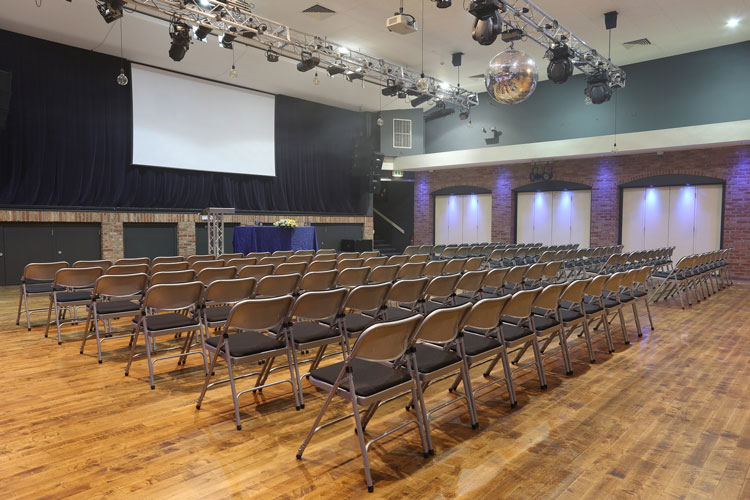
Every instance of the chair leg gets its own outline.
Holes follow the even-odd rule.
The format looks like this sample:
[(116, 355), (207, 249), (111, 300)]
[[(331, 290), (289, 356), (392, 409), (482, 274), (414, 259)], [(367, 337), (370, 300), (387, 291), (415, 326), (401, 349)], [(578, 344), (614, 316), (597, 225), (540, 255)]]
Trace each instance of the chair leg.
[[(490, 374), (496, 365), (498, 361), (500, 361), (501, 356), (499, 355), (492, 360), (483, 374), (484, 377), (489, 377)], [(506, 356), (507, 358), (507, 353)]]
[(620, 322), (622, 333), (624, 339), (624, 343), (626, 344), (630, 344), (630, 341), (625, 325), (624, 317), (621, 306), (618, 310), (618, 314)]
[(631, 304), (637, 329), (638, 337), (642, 337), (643, 334), (642, 331), (639, 317), (635, 298)]
[(503, 366), (505, 380), (507, 389), (509, 394), (510, 404), (511, 408), (514, 408), (517, 404), (517, 400), (513, 381), (512, 376), (512, 372), (508, 358), (507, 352), (504, 347), (501, 352), (500, 356)]
[(295, 409), (300, 411), (303, 407), (301, 400), (301, 390), (298, 389), (296, 381), (299, 379), (299, 374), (297, 366), (296, 352), (293, 346), (291, 335), (286, 334), (287, 350), (287, 355), (289, 367), (291, 382), (295, 400)]
[[(303, 442), (300, 446), (296, 455), (296, 459), (301, 459), (305, 449), (311, 440), (326, 410), (333, 398), (342, 382), (343, 370), (342, 368), (342, 374), (340, 374), (327, 396)], [(354, 413), (358, 415), (356, 407)]]
[[(56, 313), (55, 316), (55, 320), (57, 332), (57, 334), (58, 346), (62, 344), (61, 335), (60, 314), (58, 314), (58, 305), (55, 297), (54, 304), (54, 308)], [(63, 309), (64, 313), (65, 309)]]
[(547, 387), (546, 379), (544, 371), (543, 361), (541, 355), (539, 347), (538, 339), (536, 334), (534, 334), (532, 340), (532, 346), (534, 354), (535, 360), (536, 365), (541, 389), (546, 389)]
[[(461, 368), (461, 372), (465, 395), (471, 419), (473, 429), (478, 428), (478, 418), (476, 408), (476, 404), (473, 393), (468, 363), (463, 345), (459, 343), (458, 350), (458, 354), (463, 360)], [(430, 449), (432, 449), (431, 441), (430, 443)]]
[(418, 372), (414, 367), (416, 366), (415, 357), (408, 358), (408, 368), (412, 376), (413, 383), (412, 386), (412, 402), (414, 405), (417, 416), (418, 423), (420, 427), (420, 436), (423, 447), (423, 453), (425, 458), (429, 455), (435, 455), (431, 438), (431, 433), (429, 425), (429, 421), (423, 396), (423, 388), (420, 382)]
[(645, 304), (649, 320), (650, 326), (652, 331), (655, 329), (654, 326), (652, 318), (648, 301), (648, 299), (647, 298), (644, 302)]
[[(364, 432), (362, 428), (358, 406), (356, 402), (356, 397), (353, 390), (351, 393), (353, 410), (357, 434), (361, 450), (362, 457), (364, 465), (366, 482), (369, 493), (374, 489), (370, 470), (369, 457), (368, 457), (366, 444), (364, 438)], [(350, 379), (350, 387), (353, 387), (353, 380)]]
[[(141, 329), (141, 323), (139, 322), (134, 328), (134, 334), (131, 339), (130, 348), (130, 352), (127, 364), (125, 370), (125, 376), (129, 376), (129, 370), (131, 366), (135, 352), (135, 348), (137, 344), (137, 340)], [(146, 343), (149, 340), (146, 338)]]
[(567, 342), (567, 338), (564, 332), (564, 327), (561, 327), (558, 334), (564, 365), (566, 371), (566, 375), (572, 375), (573, 373), (572, 365), (570, 359), (569, 351)]
[[(226, 360), (230, 385), (232, 393), (235, 417), (235, 421), (237, 430), (241, 430), (242, 427), (240, 417), (239, 407), (239, 403), (233, 374), (231, 357), (227, 356)], [(227, 342), (225, 351), (229, 353), (229, 347)]]
[(207, 372), (205, 380), (200, 394), (198, 399), (196, 403), (196, 409), (200, 409), (202, 401), (205, 396), (211, 376), (213, 375), (216, 363), (219, 357), (220, 352), (223, 344), (223, 338), (219, 340), (216, 350), (212, 359), (210, 363), (209, 371)]
[(28, 300), (28, 295), (24, 293), (23, 300), (24, 298), (24, 309), (26, 318), (27, 330), (29, 331), (31, 330), (30, 315)]
[[(589, 353), (590, 363), (596, 363), (589, 327), (589, 321), (587, 317), (582, 324), (582, 331), (587, 348)], [(609, 338), (608, 334), (609, 328), (608, 323), (605, 318), (600, 322), (604, 324), (605, 330), (605, 337)]]
[(208, 331), (207, 326), (204, 332), (204, 325), (201, 323), (199, 331), (201, 350), (202, 356), (204, 363), (204, 367), (208, 375), (209, 372), (208, 359), (205, 347), (205, 341), (208, 336)]
[(23, 292), (23, 288), (21, 288), (19, 296), (18, 312), (17, 315), (16, 325), (20, 325), (21, 307), (22, 307), (23, 299), (25, 294)]
[(143, 332), (146, 345), (146, 349), (147, 361), (149, 370), (149, 374), (150, 386), (152, 390), (155, 389), (155, 384), (154, 380), (153, 367), (151, 356), (151, 345), (150, 340), (147, 329), (144, 329), (144, 332)]
[(46, 324), (45, 329), (45, 333), (44, 335), (46, 339), (48, 337), (48, 333), (51, 320), (51, 315), (54, 302), (52, 297), (54, 296), (50, 295), (50, 301), (48, 311), (48, 315)]

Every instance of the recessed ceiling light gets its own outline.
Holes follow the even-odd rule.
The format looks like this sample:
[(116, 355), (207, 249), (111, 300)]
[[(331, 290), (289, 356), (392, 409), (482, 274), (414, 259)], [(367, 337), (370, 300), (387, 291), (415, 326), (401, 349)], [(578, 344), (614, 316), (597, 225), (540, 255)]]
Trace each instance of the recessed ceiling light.
[(740, 21), (740, 19), (738, 18), (731, 18), (726, 22), (726, 26), (730, 28), (733, 28), (738, 26)]

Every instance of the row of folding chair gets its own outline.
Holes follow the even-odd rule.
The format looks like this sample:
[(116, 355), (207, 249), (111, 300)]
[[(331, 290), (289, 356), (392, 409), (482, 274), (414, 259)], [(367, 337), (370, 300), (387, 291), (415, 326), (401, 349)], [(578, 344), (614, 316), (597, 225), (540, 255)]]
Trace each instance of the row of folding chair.
[[(661, 299), (665, 300), (677, 294), (683, 310), (686, 302), (688, 306), (692, 306), (690, 291), (698, 303), (730, 285), (733, 284), (729, 268), (730, 248), (682, 257), (671, 269), (654, 272), (652, 278), (658, 284), (650, 300), (655, 302)], [(683, 292), (686, 298), (683, 302)]]

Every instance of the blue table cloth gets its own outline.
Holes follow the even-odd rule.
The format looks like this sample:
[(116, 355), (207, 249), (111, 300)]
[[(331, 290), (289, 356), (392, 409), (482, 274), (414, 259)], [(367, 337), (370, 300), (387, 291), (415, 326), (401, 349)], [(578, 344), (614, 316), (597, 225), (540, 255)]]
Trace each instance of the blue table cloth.
[(308, 226), (293, 228), (286, 228), (271, 226), (236, 226), (233, 233), (233, 244), (234, 252), (241, 252), (245, 254), (252, 252), (273, 252), (279, 250), (318, 250), (316, 227)]

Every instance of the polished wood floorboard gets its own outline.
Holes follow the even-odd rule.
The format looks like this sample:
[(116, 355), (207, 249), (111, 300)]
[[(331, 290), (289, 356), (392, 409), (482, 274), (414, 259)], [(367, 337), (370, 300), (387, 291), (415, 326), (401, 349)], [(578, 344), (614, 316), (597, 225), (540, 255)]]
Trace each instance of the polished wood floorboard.
[[(200, 357), (193, 357), (183, 369), (173, 359), (156, 364), (156, 390), (149, 390), (146, 360), (135, 361), (130, 377), (125, 378), (126, 340), (105, 341), (104, 364), (97, 365), (95, 343), (88, 343), (85, 355), (79, 354), (81, 325), (64, 327), (63, 345), (43, 336), (44, 314), (36, 313), (33, 330), (15, 326), (17, 288), (0, 288), (0, 334), (5, 342), (1, 359), (2, 394), (0, 408), (0, 490), (5, 498), (267, 498), (553, 499), (729, 499), (750, 499), (750, 284), (738, 284), (685, 311), (674, 300), (652, 307), (656, 330), (651, 332), (642, 309), (643, 338), (637, 338), (630, 308), (625, 311), (631, 344), (625, 345), (617, 327), (613, 332), (617, 353), (608, 355), (603, 337), (595, 341), (597, 364), (590, 364), (583, 345), (572, 350), (575, 374), (566, 377), (558, 355), (545, 361), (549, 388), (541, 391), (533, 368), (518, 372), (518, 407), (510, 409), (503, 385), (483, 391), (478, 398), (479, 430), (471, 430), (464, 406), (459, 403), (434, 416), (432, 429), (436, 455), (424, 460), (414, 426), (373, 445), (370, 455), (376, 492), (367, 495), (358, 445), (350, 419), (316, 434), (301, 462), (294, 456), (323, 401), (323, 395), (305, 383), (306, 409), (296, 412), (288, 384), (266, 389), (262, 396), (245, 395), (242, 407), (243, 430), (235, 430), (229, 386), (210, 390), (200, 411), (194, 405), (203, 380)], [(401, 422), (406, 414), (403, 398), (380, 409), (367, 430), (375, 432)], [(428, 403), (450, 399), (445, 380), (427, 391)], [(344, 415), (351, 406), (336, 400), (328, 416)], [(474, 381), (482, 381), (480, 369), (474, 369)], [(243, 380), (241, 388), (249, 387), (252, 379)]]

